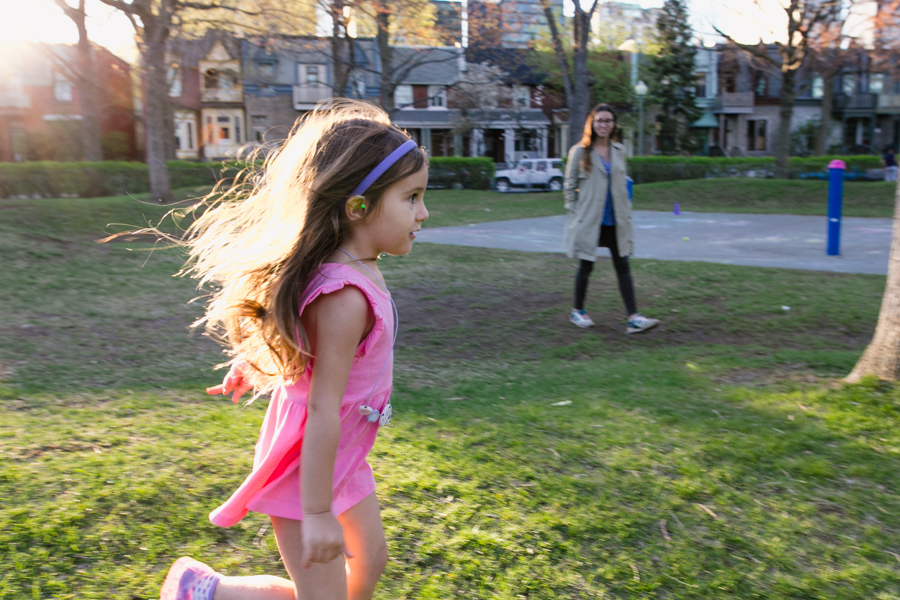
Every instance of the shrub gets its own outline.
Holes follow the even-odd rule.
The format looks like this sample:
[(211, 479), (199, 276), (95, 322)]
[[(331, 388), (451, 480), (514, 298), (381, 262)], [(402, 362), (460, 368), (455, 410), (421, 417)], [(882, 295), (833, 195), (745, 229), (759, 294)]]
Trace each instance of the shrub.
[(452, 183), (470, 189), (490, 189), (495, 170), (493, 159), (485, 157), (432, 157), (430, 161), (430, 170), (433, 176), (440, 176), (440, 172), (453, 172)]
[[(144, 193), (150, 190), (148, 166), (144, 163), (123, 161), (77, 162), (64, 163), (44, 161), (18, 163), (0, 163), (0, 198), (21, 197), (92, 197)], [(168, 165), (172, 188), (210, 186), (223, 177), (236, 172), (235, 166), (218, 163), (196, 163), (185, 161), (170, 161)]]

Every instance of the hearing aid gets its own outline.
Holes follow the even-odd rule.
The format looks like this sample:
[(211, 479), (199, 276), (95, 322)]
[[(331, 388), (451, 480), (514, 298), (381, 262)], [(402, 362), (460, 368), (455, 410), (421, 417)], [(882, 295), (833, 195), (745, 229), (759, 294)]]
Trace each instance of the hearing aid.
[(355, 195), (348, 199), (348, 204), (351, 209), (358, 208), (364, 210), (366, 209), (365, 201), (365, 197), (360, 195)]

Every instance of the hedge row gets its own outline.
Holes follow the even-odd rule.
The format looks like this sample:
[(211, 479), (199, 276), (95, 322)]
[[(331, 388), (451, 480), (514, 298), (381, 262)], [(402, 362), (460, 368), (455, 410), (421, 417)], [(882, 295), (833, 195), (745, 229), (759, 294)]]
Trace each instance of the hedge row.
[[(628, 159), (629, 171), (637, 184), (679, 180), (728, 177), (771, 177), (774, 173), (775, 162), (773, 157), (718, 158), (703, 157), (693, 157), (647, 156)], [(824, 156), (803, 158), (793, 157), (789, 159), (789, 177), (795, 178), (804, 173), (820, 172), (825, 171), (831, 160), (840, 159), (846, 163), (848, 170), (855, 169), (862, 171), (881, 167), (880, 157), (868, 155), (854, 156)]]
[[(149, 191), (149, 174), (147, 165), (139, 162), (106, 161), (65, 163), (51, 162), (0, 163), (0, 198), (68, 197), (94, 197), (144, 193)], [(169, 161), (168, 168), (172, 188), (180, 188), (212, 185), (225, 173), (234, 172), (234, 165), (223, 165), (219, 163), (206, 164), (184, 161)]]
[[(145, 193), (149, 191), (148, 165), (137, 162), (106, 161), (69, 163), (44, 162), (0, 163), (0, 198), (73, 197), (94, 197)], [(774, 170), (774, 159), (769, 157), (727, 158), (650, 156), (629, 158), (629, 170), (636, 183), (642, 183), (722, 177), (771, 177)], [(435, 187), (479, 189), (489, 189), (495, 172), (493, 160), (483, 157), (433, 157), (430, 162), (430, 186)], [(211, 186), (224, 177), (233, 177), (243, 165), (239, 163), (202, 163), (183, 161), (169, 161), (168, 166), (172, 188)], [(868, 155), (850, 156), (792, 157), (789, 164), (791, 178), (804, 173), (824, 171), (831, 160), (838, 158), (845, 162), (849, 170), (863, 170), (880, 168), (880, 157)]]
[(461, 188), (485, 190), (490, 189), (495, 171), (495, 166), (492, 159), (485, 157), (431, 157), (430, 162), (430, 176), (429, 185), (435, 187)]
[[(95, 197), (145, 193), (150, 190), (148, 166), (139, 162), (105, 161), (63, 163), (49, 162), (0, 163), (0, 198), (81, 197)], [(493, 162), (488, 158), (436, 157), (431, 160), (432, 178), (448, 183), (443, 187), (465, 187), (473, 189), (489, 189), (494, 172)], [(214, 185), (221, 178), (233, 177), (243, 165), (237, 162), (221, 163), (201, 163), (185, 161), (168, 161), (168, 168), (172, 189)]]

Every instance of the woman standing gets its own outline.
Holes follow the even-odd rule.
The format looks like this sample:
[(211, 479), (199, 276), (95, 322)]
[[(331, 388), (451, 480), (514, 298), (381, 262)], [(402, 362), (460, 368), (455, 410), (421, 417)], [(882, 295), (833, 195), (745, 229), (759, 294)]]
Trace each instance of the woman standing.
[(627, 171), (624, 145), (612, 140), (618, 139), (615, 113), (608, 104), (598, 104), (588, 115), (581, 141), (570, 149), (564, 181), (565, 204), (568, 215), (565, 232), (565, 240), (568, 257), (579, 259), (579, 267), (576, 275), (574, 307), (570, 315), (570, 322), (579, 327), (586, 328), (595, 324), (583, 310), (588, 281), (596, 259), (597, 246), (609, 248), (627, 315), (626, 334), (645, 331), (657, 325), (659, 320), (642, 316), (637, 311), (633, 282), (627, 257), (633, 253), (633, 235), (631, 207), (627, 189)]

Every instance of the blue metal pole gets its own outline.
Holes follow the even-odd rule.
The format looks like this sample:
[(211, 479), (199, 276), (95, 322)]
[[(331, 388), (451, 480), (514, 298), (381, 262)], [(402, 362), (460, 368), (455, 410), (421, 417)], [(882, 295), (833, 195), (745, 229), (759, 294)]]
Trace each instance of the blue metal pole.
[(828, 231), (827, 256), (840, 256), (840, 232), (842, 213), (843, 183), (846, 166), (842, 160), (833, 160), (829, 165), (828, 210)]

